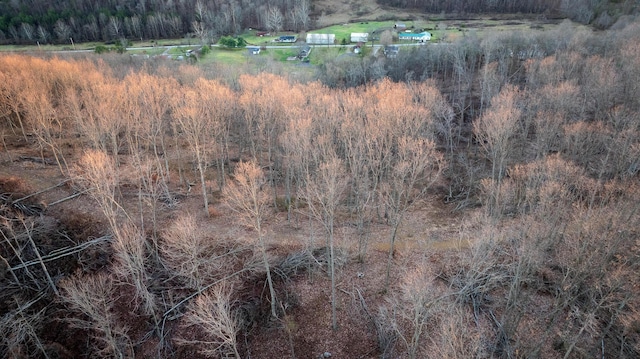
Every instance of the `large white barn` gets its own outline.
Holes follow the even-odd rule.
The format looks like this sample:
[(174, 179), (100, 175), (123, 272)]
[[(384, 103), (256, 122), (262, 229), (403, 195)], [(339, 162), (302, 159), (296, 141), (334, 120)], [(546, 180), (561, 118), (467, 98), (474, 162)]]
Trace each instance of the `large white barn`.
[(362, 42), (368, 42), (368, 33), (351, 33), (351, 40), (349, 40), (353, 43)]
[(307, 34), (306, 41), (307, 44), (334, 44), (335, 42), (335, 34)]

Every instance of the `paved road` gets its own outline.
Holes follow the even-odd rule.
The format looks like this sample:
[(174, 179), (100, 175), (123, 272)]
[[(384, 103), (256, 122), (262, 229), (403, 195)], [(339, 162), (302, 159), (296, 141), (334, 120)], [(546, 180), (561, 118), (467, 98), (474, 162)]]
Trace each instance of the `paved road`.
[[(199, 45), (165, 45), (161, 46), (132, 47), (127, 48), (128, 51), (136, 51), (151, 50), (161, 48), (165, 49), (164, 54), (167, 54), (170, 49), (179, 48), (195, 47)], [(251, 47), (263, 46), (267, 49), (297, 49), (306, 44), (301, 42), (300, 44), (290, 45), (247, 45)], [(58, 53), (84, 53), (95, 52), (91, 49), (84, 49), (82, 50), (56, 50), (51, 52)], [(394, 44), (401, 47), (410, 46), (425, 46), (427, 43), (404, 43)], [(313, 47), (350, 47), (354, 45), (309, 45)], [(375, 43), (374, 48), (374, 54), (383, 46)], [(217, 43), (210, 47), (221, 47)], [(367, 44), (365, 46), (371, 47), (371, 45)], [(427, 44), (439, 44), (437, 43), (429, 43)]]

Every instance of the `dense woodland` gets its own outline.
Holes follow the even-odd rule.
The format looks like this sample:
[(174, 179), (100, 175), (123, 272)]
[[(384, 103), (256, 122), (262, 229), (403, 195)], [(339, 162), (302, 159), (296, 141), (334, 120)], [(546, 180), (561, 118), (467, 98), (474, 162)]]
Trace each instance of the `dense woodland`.
[[(41, 0), (1, 0), (0, 5), (0, 43), (43, 44), (51, 43), (70, 44), (71, 39), (76, 42), (134, 40), (170, 38), (181, 38), (185, 36), (193, 36), (203, 39), (215, 40), (226, 35), (235, 35), (250, 27), (271, 31), (302, 31), (312, 29), (314, 19), (324, 14), (315, 10), (315, 2), (311, 0), (273, 0), (256, 3), (249, 0), (207, 1), (195, 0), (169, 1), (131, 1), (127, 0), (107, 1), (63, 0), (54, 2)], [(378, 0), (380, 5), (414, 9), (420, 13), (424, 12), (438, 15), (451, 14), (455, 16), (483, 13), (512, 13), (535, 14), (552, 17), (565, 16), (585, 24), (592, 23), (602, 28), (607, 28), (616, 22), (619, 17), (637, 11), (638, 0), (546, 0), (510, 1), (484, 0), (470, 1), (456, 0), (442, 1), (422, 0), (418, 1)]]
[[(564, 24), (553, 32), (501, 34), (480, 39), (467, 37), (449, 45), (426, 46), (395, 58), (325, 63), (314, 80), (298, 81), (283, 74), (241, 72), (224, 67), (209, 68), (116, 55), (63, 58), (5, 54), (0, 57), (0, 110), (4, 167), (33, 161), (37, 169), (47, 169), (53, 185), (60, 179), (71, 197), (65, 203), (41, 203), (19, 171), (2, 177), (0, 263), (0, 357), (249, 357), (310, 357), (323, 352), (307, 352), (296, 332), (305, 324), (287, 325), (297, 309), (292, 281), (313, 281), (327, 290), (314, 311), (332, 313), (326, 325), (345, 337), (348, 333), (338, 325), (348, 315), (368, 330), (359, 341), (371, 338), (376, 343), (365, 353), (345, 352), (345, 357), (467, 358), (471, 357), (634, 358), (640, 357), (640, 180), (640, 24), (631, 20), (605, 32), (575, 31)], [(458, 242), (456, 249), (437, 250), (425, 245), (398, 257), (404, 224), (430, 202), (442, 203), (460, 223), (446, 240)], [(378, 287), (350, 292), (359, 312), (345, 310), (342, 268), (354, 262), (381, 269)], [(251, 347), (264, 326), (285, 334), (276, 351)], [(297, 230), (304, 239), (294, 251), (283, 248), (274, 226), (278, 219), (282, 230)], [(381, 257), (371, 243), (379, 234), (387, 244)], [(194, 212), (183, 206), (194, 197), (199, 204)], [(430, 226), (432, 216), (411, 225)]]

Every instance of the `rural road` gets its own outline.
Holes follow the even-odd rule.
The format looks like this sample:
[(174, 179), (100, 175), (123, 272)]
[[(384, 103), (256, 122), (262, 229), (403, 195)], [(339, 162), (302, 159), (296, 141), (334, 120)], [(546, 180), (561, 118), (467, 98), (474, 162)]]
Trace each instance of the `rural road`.
[[(131, 51), (139, 51), (155, 49), (160, 48), (166, 49), (165, 53), (169, 50), (173, 48), (188, 47), (194, 47), (198, 45), (165, 45), (163, 46), (159, 46), (151, 47), (153, 46), (139, 47), (127, 47), (126, 50)], [(290, 49), (299, 48), (305, 45), (305, 43), (294, 45), (270, 45), (264, 46), (267, 49)], [(84, 49), (82, 50), (56, 50), (50, 52), (57, 53), (84, 53), (95, 52), (91, 49)], [(437, 43), (408, 43), (404, 44), (393, 44), (401, 47), (410, 46), (421, 46), (429, 44), (439, 44)], [(354, 45), (309, 45), (315, 47), (342, 47), (340, 46), (349, 47)], [(382, 47), (382, 45), (377, 44), (373, 45), (375, 51)], [(247, 45), (250, 47), (262, 46), (264, 45)], [(215, 44), (210, 47), (221, 47), (217, 44)], [(368, 44), (364, 46), (371, 47)]]

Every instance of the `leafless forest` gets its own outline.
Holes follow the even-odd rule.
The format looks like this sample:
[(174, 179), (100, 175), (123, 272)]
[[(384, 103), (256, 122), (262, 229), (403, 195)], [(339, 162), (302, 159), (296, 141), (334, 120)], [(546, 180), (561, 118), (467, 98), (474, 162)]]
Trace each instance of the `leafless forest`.
[[(230, 0), (218, 1), (184, 0), (175, 1), (159, 0), (134, 1), (130, 0), (12, 0), (0, 2), (0, 44), (45, 44), (50, 43), (69, 44), (71, 38), (77, 42), (90, 41), (109, 41), (174, 38), (197, 35), (201, 37), (216, 40), (225, 35), (237, 34), (250, 27), (277, 32), (283, 30), (299, 32), (313, 29), (315, 21), (321, 16), (329, 16), (338, 10), (334, 0), (273, 0), (256, 2), (251, 0)], [(601, 28), (607, 28), (616, 22), (618, 18), (636, 12), (638, 5), (637, 0), (426, 0), (386, 0), (372, 1), (354, 0), (348, 1), (354, 12), (354, 19), (366, 15), (365, 9), (379, 6), (410, 9), (417, 14), (426, 13), (462, 17), (468, 14), (488, 13), (529, 14), (553, 17), (567, 17), (584, 24), (592, 24)]]
[(314, 358), (329, 353), (338, 358), (636, 358), (640, 356), (640, 55), (640, 25), (630, 17), (606, 31), (574, 31), (563, 25), (550, 32), (466, 38), (452, 44), (425, 46), (397, 58), (322, 67), (316, 80), (301, 81), (281, 70), (278, 74), (220, 66), (202, 67), (115, 55), (74, 57), (4, 54), (0, 58), (0, 226), (0, 356), (14, 358), (153, 358)]

